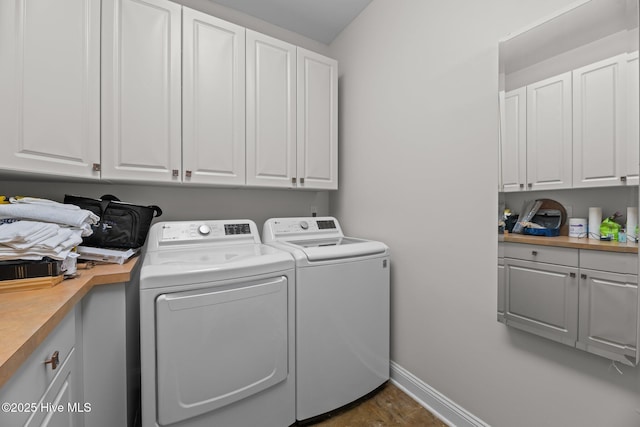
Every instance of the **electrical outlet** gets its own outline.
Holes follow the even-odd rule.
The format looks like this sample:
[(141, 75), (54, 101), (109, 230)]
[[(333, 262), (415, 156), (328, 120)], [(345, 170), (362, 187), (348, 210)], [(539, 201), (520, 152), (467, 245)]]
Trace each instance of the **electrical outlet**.
[(317, 215), (317, 207), (312, 205), (310, 208), (311, 215), (312, 217), (316, 217)]

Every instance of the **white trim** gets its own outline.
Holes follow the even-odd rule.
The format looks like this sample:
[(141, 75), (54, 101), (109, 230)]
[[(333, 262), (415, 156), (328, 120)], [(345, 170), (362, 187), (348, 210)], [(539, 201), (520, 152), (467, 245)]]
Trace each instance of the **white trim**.
[(390, 362), (391, 376), (391, 382), (432, 413), (449, 426), (454, 427), (490, 427), (489, 425), (430, 386), (396, 363), (392, 361)]
[(558, 10), (551, 14), (537, 20), (523, 28), (508, 34), (504, 38), (499, 39), (499, 43), (503, 43), (508, 41), (521, 35), (535, 28), (540, 26), (545, 23), (565, 14), (585, 4), (590, 2), (592, 0), (578, 0)]

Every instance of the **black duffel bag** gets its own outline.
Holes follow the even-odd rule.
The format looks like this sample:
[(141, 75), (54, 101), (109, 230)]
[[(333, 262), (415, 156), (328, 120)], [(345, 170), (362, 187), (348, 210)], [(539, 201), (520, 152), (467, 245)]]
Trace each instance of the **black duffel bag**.
[(64, 203), (75, 205), (92, 212), (101, 218), (99, 223), (92, 226), (93, 234), (83, 239), (83, 245), (88, 246), (106, 248), (138, 248), (144, 245), (153, 218), (162, 216), (162, 210), (156, 205), (144, 206), (123, 202), (113, 195), (104, 195), (98, 199), (69, 195), (65, 195)]

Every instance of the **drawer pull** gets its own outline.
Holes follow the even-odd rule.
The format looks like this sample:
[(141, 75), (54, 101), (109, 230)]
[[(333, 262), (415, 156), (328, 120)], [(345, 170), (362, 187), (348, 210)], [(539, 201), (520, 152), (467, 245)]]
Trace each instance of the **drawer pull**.
[(51, 364), (52, 369), (55, 370), (57, 367), (59, 363), (59, 351), (55, 351), (49, 360), (47, 360), (43, 363), (47, 364)]
[(537, 256), (538, 254), (538, 252), (537, 251), (533, 251), (530, 253), (534, 256)]
[(575, 278), (576, 276), (576, 274), (572, 272), (573, 273), (571, 273), (568, 275), (572, 278)]
[(585, 274), (581, 274), (581, 278), (583, 279), (587, 279), (587, 275)]

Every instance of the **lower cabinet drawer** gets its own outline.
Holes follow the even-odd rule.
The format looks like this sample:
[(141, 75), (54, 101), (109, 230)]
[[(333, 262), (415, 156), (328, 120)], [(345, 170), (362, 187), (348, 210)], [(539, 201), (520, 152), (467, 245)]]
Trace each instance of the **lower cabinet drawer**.
[(626, 253), (620, 253), (600, 251), (590, 250), (580, 250), (580, 268), (585, 269), (605, 271), (616, 273), (638, 275), (638, 254)]
[(577, 267), (579, 260), (578, 249), (527, 244), (504, 242), (504, 257), (551, 264), (562, 265), (573, 267)]
[[(72, 369), (73, 359), (69, 360), (70, 364), (66, 364), (67, 360), (73, 352), (75, 339), (75, 310), (72, 310), (29, 357), (16, 373), (12, 377), (0, 390), (0, 402), (8, 402), (11, 406), (8, 412), (0, 411), (0, 426), (16, 426), (25, 425), (33, 413), (32, 408), (25, 408), (26, 405), (37, 405), (59, 375), (63, 375), (64, 365)], [(56, 350), (58, 354), (58, 363), (55, 370), (52, 365), (44, 362), (50, 360)]]

